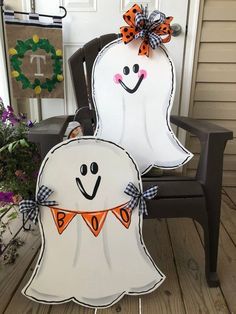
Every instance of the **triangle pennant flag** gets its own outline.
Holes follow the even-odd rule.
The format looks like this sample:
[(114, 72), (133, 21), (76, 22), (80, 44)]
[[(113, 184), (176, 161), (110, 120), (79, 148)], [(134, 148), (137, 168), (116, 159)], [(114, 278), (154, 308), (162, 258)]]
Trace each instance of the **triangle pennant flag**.
[(122, 206), (120, 207), (114, 208), (112, 211), (113, 213), (121, 222), (128, 230), (129, 227), (131, 222), (131, 218), (132, 210), (129, 208), (124, 208), (124, 206)]
[(72, 220), (77, 213), (73, 212), (64, 211), (64, 210), (58, 208), (54, 208), (50, 207), (52, 215), (58, 231), (60, 235), (61, 234), (62, 234), (66, 228)]
[(81, 215), (88, 226), (96, 238), (98, 236), (102, 228), (106, 218), (108, 212), (107, 211), (103, 211), (101, 212), (86, 213), (82, 214), (81, 212)]

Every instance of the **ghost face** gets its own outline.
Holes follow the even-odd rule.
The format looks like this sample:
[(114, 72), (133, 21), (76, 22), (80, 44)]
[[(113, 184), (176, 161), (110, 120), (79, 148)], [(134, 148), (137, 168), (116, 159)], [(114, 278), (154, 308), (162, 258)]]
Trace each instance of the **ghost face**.
[[(47, 161), (44, 166), (44, 170), (40, 177), (40, 185), (44, 184), (54, 190), (53, 198), (56, 199), (60, 208), (66, 208), (70, 210), (89, 211), (105, 210), (107, 208), (112, 208), (129, 200), (123, 192), (129, 181), (134, 182), (138, 185), (137, 180), (137, 172), (133, 172), (134, 166), (132, 161), (125, 151), (121, 149), (113, 149), (117, 147), (107, 142), (84, 137), (84, 139), (69, 140), (62, 145), (51, 152)], [(121, 191), (122, 199), (116, 198), (117, 190)], [(122, 173), (119, 169), (125, 169)], [(110, 181), (111, 175), (112, 172), (112, 182)]]
[(191, 159), (192, 154), (185, 149), (175, 136), (171, 128), (170, 121), (170, 114), (175, 92), (175, 71), (173, 63), (169, 57), (167, 51), (161, 47), (155, 50), (151, 50), (150, 57), (142, 56), (138, 55), (140, 41), (133, 41), (126, 45), (120, 40), (115, 40), (107, 45), (100, 53), (95, 61), (92, 76), (93, 98), (96, 110), (98, 123), (96, 131), (97, 136), (114, 142), (128, 150), (135, 159), (141, 172), (145, 173), (153, 166), (166, 169), (178, 168)]
[[(115, 74), (114, 77), (114, 81), (116, 84), (120, 84), (128, 93), (132, 94), (136, 92), (140, 86), (143, 80), (147, 77), (147, 73), (146, 70), (142, 69), (140, 70), (139, 64), (134, 64), (132, 68), (133, 72), (133, 73), (137, 73), (137, 82), (133, 88), (131, 88), (126, 85), (122, 76), (120, 73)], [(127, 66), (126, 65), (123, 69), (123, 74), (126, 76), (130, 74), (130, 68)]]
[[(93, 195), (89, 195), (86, 191), (83, 185), (82, 180), (80, 177), (77, 177), (76, 180), (77, 185), (80, 191), (86, 199), (93, 200), (97, 193), (98, 189), (100, 185), (101, 180), (101, 176), (99, 175), (97, 178), (92, 194)], [(95, 175), (98, 173), (98, 169), (99, 169), (98, 165), (96, 162), (92, 162), (90, 166), (90, 170), (91, 174)], [(86, 164), (82, 164), (80, 168), (80, 172), (83, 177), (87, 175), (88, 173), (88, 168)]]

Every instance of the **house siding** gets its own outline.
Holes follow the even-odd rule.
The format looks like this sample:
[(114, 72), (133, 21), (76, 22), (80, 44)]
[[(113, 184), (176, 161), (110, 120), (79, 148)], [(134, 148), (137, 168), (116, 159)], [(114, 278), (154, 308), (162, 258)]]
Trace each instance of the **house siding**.
[[(192, 93), (190, 111), (190, 116), (199, 119), (203, 119), (217, 124), (232, 130), (234, 134), (234, 140), (229, 142), (226, 147), (224, 161), (223, 186), (236, 186), (236, 0), (227, 1), (223, 0), (202, 0), (202, 11), (199, 17), (199, 29), (200, 35), (196, 46), (195, 65), (195, 70), (193, 80)], [(194, 174), (199, 160), (200, 144), (196, 137), (192, 136), (189, 139), (189, 148), (195, 155), (194, 159), (188, 164), (187, 169), (188, 174)]]

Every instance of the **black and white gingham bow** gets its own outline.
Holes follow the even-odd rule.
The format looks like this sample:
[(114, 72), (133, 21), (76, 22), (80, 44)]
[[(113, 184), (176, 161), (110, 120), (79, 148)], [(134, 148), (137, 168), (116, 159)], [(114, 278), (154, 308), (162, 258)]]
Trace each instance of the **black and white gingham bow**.
[(154, 186), (150, 188), (143, 193), (141, 193), (138, 189), (133, 183), (129, 182), (124, 192), (128, 195), (132, 197), (130, 201), (126, 206), (127, 207), (132, 209), (132, 210), (138, 206), (139, 203), (139, 209), (140, 213), (148, 215), (147, 210), (147, 206), (145, 200), (146, 199), (151, 200), (149, 199), (153, 199), (156, 196), (158, 191), (158, 187), (156, 186)]
[(147, 6), (143, 11), (142, 13), (138, 12), (135, 17), (135, 23), (136, 27), (140, 30), (135, 36), (135, 39), (141, 38), (147, 40), (147, 41), (152, 48), (153, 49), (155, 49), (162, 44), (162, 40), (161, 36), (155, 33), (154, 31), (158, 25), (163, 24), (166, 18), (165, 14), (157, 10), (153, 11), (148, 18), (148, 15)]
[(46, 206), (53, 206), (58, 204), (54, 201), (47, 201), (47, 199), (53, 192), (52, 190), (47, 187), (43, 185), (39, 188), (39, 190), (37, 194), (37, 198), (34, 202), (34, 200), (22, 200), (19, 204), (19, 210), (21, 213), (26, 215), (26, 219), (30, 219), (33, 223), (37, 224), (39, 209), (39, 205)]

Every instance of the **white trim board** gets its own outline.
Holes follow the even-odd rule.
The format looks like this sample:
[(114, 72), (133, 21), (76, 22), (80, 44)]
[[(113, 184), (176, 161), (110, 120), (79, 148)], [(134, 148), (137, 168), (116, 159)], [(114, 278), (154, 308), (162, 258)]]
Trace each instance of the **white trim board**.
[[(188, 116), (189, 112), (191, 92), (193, 73), (195, 53), (196, 42), (198, 29), (198, 22), (200, 7), (200, 1), (202, 0), (197, 0), (193, 1), (189, 0), (190, 1), (189, 5), (188, 22), (188, 27), (186, 39), (185, 52), (184, 62), (183, 69), (182, 86), (180, 102), (179, 111), (179, 115), (184, 116)], [(178, 132), (178, 137), (182, 144), (185, 144), (186, 140), (186, 132), (180, 128)]]
[[(3, 31), (2, 27), (0, 27), (0, 66), (1, 70), (0, 81), (0, 96), (2, 99), (5, 107), (6, 106), (10, 104), (9, 94), (8, 91), (8, 85), (7, 72), (5, 58), (4, 44)], [(0, 15), (0, 26), (2, 26), (2, 18)]]

